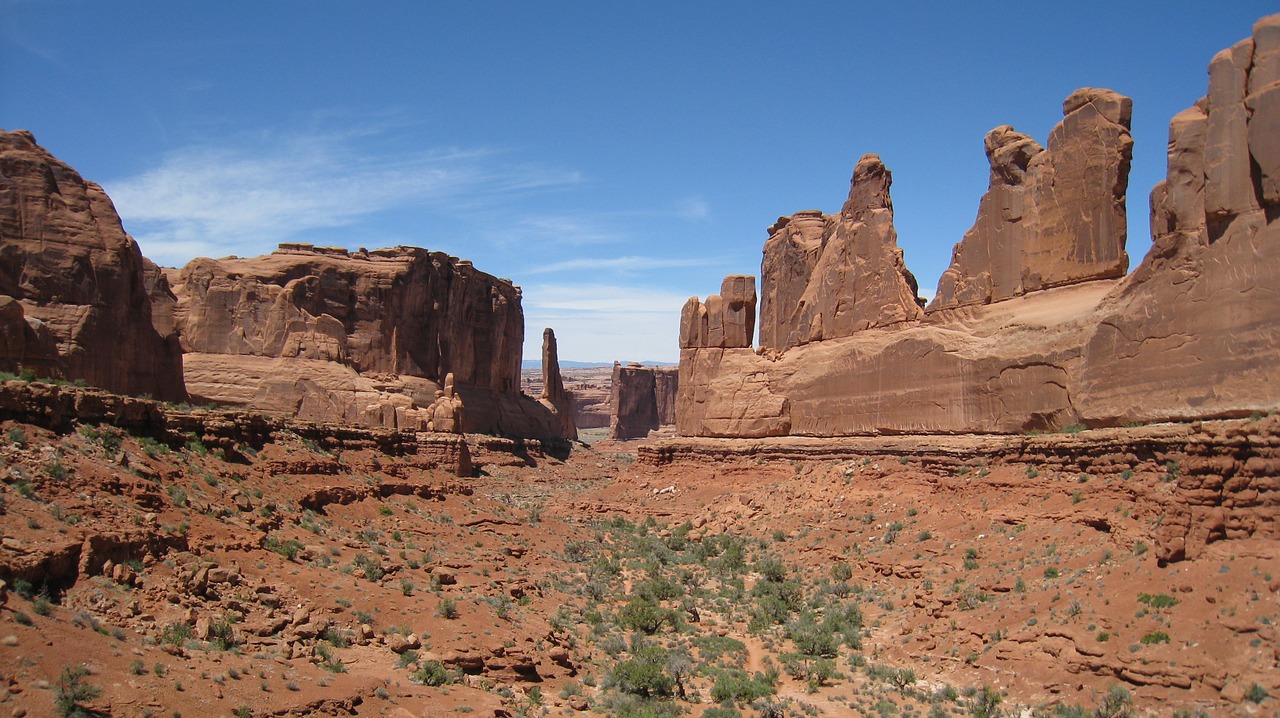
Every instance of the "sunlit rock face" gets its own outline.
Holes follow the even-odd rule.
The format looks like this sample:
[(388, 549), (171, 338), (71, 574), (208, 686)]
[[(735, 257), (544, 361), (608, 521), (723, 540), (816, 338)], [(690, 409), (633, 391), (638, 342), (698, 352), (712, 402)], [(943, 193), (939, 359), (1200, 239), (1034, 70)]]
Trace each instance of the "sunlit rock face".
[(0, 132), (0, 339), (0, 370), (30, 369), (43, 376), (78, 380), (116, 392), (174, 400), (185, 399), (181, 352), (171, 331), (162, 333), (154, 327), (146, 264), (135, 241), (125, 233), (112, 202), (99, 185), (85, 179), (38, 144), (30, 132)]
[(176, 297), (171, 316), (187, 352), (186, 377), (193, 396), (206, 400), (294, 414), (304, 418), (411, 429), (428, 428), (432, 406), (450, 374), (463, 405), (461, 431), (573, 439), (571, 420), (567, 426), (541, 403), (518, 392), (524, 326), (520, 289), (508, 282), (475, 269), (470, 262), (412, 246), (361, 252), (288, 243), (272, 254), (254, 258), (197, 259), (169, 275)]
[(1005, 433), (1168, 420), (1241, 416), (1280, 409), (1280, 159), (1280, 23), (1280, 14), (1258, 21), (1251, 37), (1212, 58), (1208, 94), (1170, 123), (1168, 177), (1151, 192), (1152, 249), (1134, 272), (1126, 276), (1125, 225), (1132, 103), (1112, 91), (1088, 88), (1071, 93), (1046, 148), (1005, 125), (985, 137), (992, 177), (974, 225), (958, 244), (931, 306), (920, 312), (892, 231), (887, 175), (865, 157), (855, 172), (850, 200), (838, 217), (807, 210), (782, 219), (770, 228), (761, 271), (760, 348), (724, 340), (715, 330), (727, 290), (702, 302), (692, 298), (682, 314), (677, 426), (681, 435), (710, 437), (829, 436), (887, 433)]

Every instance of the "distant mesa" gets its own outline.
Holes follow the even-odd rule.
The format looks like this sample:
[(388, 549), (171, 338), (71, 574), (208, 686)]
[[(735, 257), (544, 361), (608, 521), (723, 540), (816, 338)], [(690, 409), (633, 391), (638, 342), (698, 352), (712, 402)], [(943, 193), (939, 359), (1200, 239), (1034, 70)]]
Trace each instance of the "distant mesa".
[(1126, 199), (1131, 147), (1131, 100), (1107, 89), (1085, 88), (1070, 94), (1046, 147), (1008, 126), (995, 127), (984, 140), (992, 175), (973, 226), (958, 244), (931, 304), (922, 310), (914, 279), (905, 267), (892, 224), (891, 175), (875, 155), (864, 156), (855, 167), (848, 200), (838, 216), (809, 210), (781, 218), (769, 228), (760, 274), (760, 343), (755, 350), (741, 332), (754, 322), (755, 279), (733, 274), (716, 296), (689, 299), (681, 314), (677, 428), (690, 437), (842, 436), (893, 433), (1014, 433), (1071, 426), (1246, 416), (1280, 408), (1280, 185), (1280, 14), (1259, 20), (1251, 37), (1212, 58), (1208, 96), (1174, 118), (1170, 126), (1168, 177), (1151, 192), (1153, 249), (1131, 275), (1126, 276)]

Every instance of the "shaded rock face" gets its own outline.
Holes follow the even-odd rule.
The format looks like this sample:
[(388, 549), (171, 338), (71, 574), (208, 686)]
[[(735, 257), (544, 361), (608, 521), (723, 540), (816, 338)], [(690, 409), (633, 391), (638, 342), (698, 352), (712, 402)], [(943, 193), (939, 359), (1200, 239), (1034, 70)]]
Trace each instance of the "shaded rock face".
[[(1280, 410), (1280, 205), (1277, 187), (1280, 127), (1280, 19), (1280, 15), (1259, 20), (1251, 37), (1212, 59), (1208, 95), (1170, 122), (1168, 178), (1151, 192), (1153, 248), (1133, 273), (1123, 278), (1129, 101), (1106, 90), (1079, 90), (1064, 102), (1065, 117), (1046, 149), (1008, 127), (998, 128), (986, 137), (993, 176), (977, 222), (961, 242), (933, 305), (919, 318), (858, 329), (844, 336), (802, 342), (775, 313), (761, 320), (761, 350), (682, 341), (677, 421), (680, 435), (709, 437), (832, 436), (885, 433), (1007, 433), (1141, 422), (1246, 416)], [(766, 251), (764, 306), (806, 301), (799, 279), (818, 274), (823, 237), (835, 235), (832, 218), (803, 212), (774, 226)], [(783, 271), (770, 270), (769, 255), (786, 259)]]
[(1064, 119), (1051, 132), (1048, 150), (1006, 124), (993, 130), (985, 137), (985, 150), (991, 167), (990, 186), (981, 201), (976, 222), (955, 248), (951, 265), (942, 276), (931, 308), (991, 303), (1033, 291), (1087, 280), (1123, 277), (1127, 269), (1125, 200), (1133, 143), (1130, 134), (1132, 100), (1108, 90), (1084, 88), (1072, 93), (1063, 103)]
[(766, 350), (781, 351), (810, 342), (846, 336), (860, 330), (921, 318), (922, 312), (915, 279), (905, 268), (901, 250), (897, 246), (890, 195), (891, 174), (876, 154), (863, 155), (855, 167), (847, 200), (839, 216), (826, 216), (812, 210), (781, 218), (770, 228), (761, 269), (761, 293), (760, 346)]
[(519, 393), (519, 372), (524, 330), (519, 288), (443, 253), (408, 247), (359, 252), (288, 243), (270, 255), (256, 258), (196, 259), (181, 270), (166, 272), (176, 297), (168, 318), (179, 331), (187, 352), (186, 379), (193, 396), (210, 401), (296, 415), (307, 419), (406, 429), (425, 429), (432, 423), (437, 392), (444, 393), (447, 375), (454, 377), (456, 396), (465, 406), (451, 430), (539, 438), (566, 438), (557, 418), (541, 403)]
[(0, 302), (6, 296), (14, 301), (0, 303), (0, 335), (6, 340), (0, 352), (0, 370), (31, 369), (44, 376), (77, 380), (122, 394), (148, 395), (167, 400), (185, 399), (181, 351), (173, 334), (158, 332), (152, 323), (152, 302), (145, 277), (144, 261), (136, 243), (125, 233), (114, 207), (100, 186), (86, 180), (39, 145), (28, 131), (0, 132)]
[(652, 430), (675, 423), (676, 396), (678, 385), (678, 371), (672, 367), (650, 367), (635, 363), (625, 366), (615, 362), (612, 376), (610, 438), (617, 439), (643, 438)]
[(1259, 20), (1251, 37), (1216, 55), (1209, 65), (1209, 94), (1170, 122), (1167, 178), (1151, 194), (1153, 246), (1141, 265), (1100, 307), (1098, 325), (1087, 341), (1081, 391), (1086, 417), (1091, 422), (1107, 423), (1231, 415), (1274, 408), (1280, 383), (1280, 199), (1278, 189), (1280, 148), (1280, 14)]

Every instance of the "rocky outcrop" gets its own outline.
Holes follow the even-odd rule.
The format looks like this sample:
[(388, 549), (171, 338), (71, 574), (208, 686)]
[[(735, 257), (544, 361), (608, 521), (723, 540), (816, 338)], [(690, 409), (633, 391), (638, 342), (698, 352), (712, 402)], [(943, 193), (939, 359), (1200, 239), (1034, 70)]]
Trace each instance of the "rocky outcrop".
[(724, 279), (720, 295), (710, 295), (704, 303), (692, 296), (686, 303), (682, 311), (680, 330), (680, 347), (685, 348), (742, 348), (752, 346), (755, 330), (756, 304), (755, 277), (743, 275), (730, 275)]
[(406, 429), (427, 429), (436, 411), (437, 392), (444, 393), (446, 377), (453, 375), (457, 399), (466, 407), (454, 422), (442, 421), (457, 431), (568, 439), (558, 417), (545, 406), (519, 392), (519, 372), (524, 330), (519, 287), (474, 269), (468, 261), (410, 246), (366, 252), (288, 243), (270, 255), (256, 258), (198, 259), (166, 275), (176, 297), (167, 319), (179, 330), (186, 353), (185, 373), (192, 396), (205, 401), (295, 415), (302, 419)]
[(546, 406), (556, 419), (558, 432), (556, 436), (567, 439), (577, 439), (577, 430), (574, 421), (574, 404), (572, 394), (566, 390), (560, 371), (558, 356), (558, 346), (553, 329), (546, 328), (543, 335), (542, 360), (543, 388), (541, 394), (541, 403)]
[(30, 369), (43, 376), (76, 380), (124, 394), (146, 394), (168, 400), (185, 399), (181, 351), (173, 334), (158, 332), (152, 323), (152, 302), (145, 277), (146, 269), (138, 245), (125, 232), (113, 205), (101, 187), (87, 180), (36, 143), (30, 132), (0, 132), (0, 334), (5, 340), (0, 353), (0, 370)]
[[(826, 318), (797, 287), (809, 265), (818, 277), (823, 237), (839, 237), (831, 219), (807, 211), (774, 226), (765, 254), (764, 307), (791, 301), (806, 308), (794, 317), (823, 317), (820, 342), (790, 333), (806, 321), (781, 322), (776, 310), (762, 320), (760, 350), (701, 341), (699, 320), (709, 307), (692, 300), (683, 313), (677, 428), (681, 435), (708, 437), (841, 436), (896, 433), (1013, 433), (1066, 427), (1245, 416), (1280, 410), (1280, 211), (1276, 189), (1280, 78), (1280, 15), (1258, 21), (1253, 37), (1216, 56), (1210, 66), (1210, 94), (1171, 122), (1168, 179), (1152, 191), (1153, 248), (1135, 272), (1124, 278), (1124, 208), (1129, 146), (1129, 100), (1109, 91), (1087, 89), (1071, 94), (1046, 150), (1007, 127), (998, 128), (986, 137), (993, 178), (975, 225), (960, 244), (933, 306), (917, 318), (874, 324), (829, 339)], [(888, 205), (875, 190), (861, 206)]]
[(1073, 92), (1063, 103), (1064, 119), (1052, 130), (1047, 151), (1028, 136), (1006, 125), (994, 129), (985, 137), (985, 149), (991, 167), (989, 188), (981, 201), (976, 222), (955, 249), (951, 265), (942, 275), (932, 308), (988, 303), (1051, 287), (1091, 280), (1121, 278), (1127, 269), (1125, 199), (1133, 143), (1130, 133), (1132, 100), (1108, 90), (1084, 88)]
[(442, 381), (446, 373), (454, 373), (458, 384), (505, 392), (517, 389), (524, 325), (519, 289), (444, 253), (409, 247), (351, 253), (346, 250), (289, 243), (270, 255), (255, 258), (195, 259), (170, 279), (178, 298), (174, 315), (187, 352), (309, 359), (339, 363), (360, 372), (400, 374)]
[(615, 361), (612, 378), (610, 438), (621, 439), (643, 438), (652, 430), (675, 423), (675, 398), (678, 386), (678, 370), (670, 367), (653, 367), (635, 363), (624, 366)]
[(854, 169), (848, 199), (839, 215), (829, 217), (812, 210), (781, 218), (769, 230), (761, 271), (761, 348), (778, 352), (806, 343), (847, 336), (859, 330), (921, 318), (922, 312), (915, 280), (906, 269), (893, 224), (893, 210), (889, 192), (893, 177), (876, 154), (863, 155)]
[(1098, 323), (1088, 338), (1079, 396), (1083, 416), (1092, 424), (1235, 415), (1276, 408), (1280, 376), (1280, 195), (1275, 192), (1280, 151), (1280, 14), (1259, 20), (1251, 37), (1216, 55), (1209, 66), (1209, 94), (1170, 123), (1168, 175), (1151, 194), (1153, 246), (1141, 266), (1099, 308)]

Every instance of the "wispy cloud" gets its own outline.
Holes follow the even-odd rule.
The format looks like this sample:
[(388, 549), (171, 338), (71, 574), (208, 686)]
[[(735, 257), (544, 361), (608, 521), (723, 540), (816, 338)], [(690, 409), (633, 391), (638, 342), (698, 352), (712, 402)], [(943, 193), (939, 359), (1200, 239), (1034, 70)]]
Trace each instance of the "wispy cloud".
[(679, 203), (678, 216), (683, 219), (690, 221), (699, 221), (709, 219), (711, 212), (709, 203), (698, 197), (691, 197), (683, 200)]
[(189, 147), (168, 154), (158, 166), (139, 175), (106, 183), (127, 228), (141, 243), (145, 253), (163, 263), (181, 263), (198, 254), (260, 253), (280, 242), (301, 239), (310, 231), (351, 226), (379, 213), (412, 205), (445, 206), (455, 210), (485, 206), (512, 194), (536, 189), (569, 186), (582, 181), (579, 173), (551, 168), (522, 166), (506, 162), (501, 153), (486, 149), (441, 149), (405, 153), (383, 150), (358, 132), (345, 134), (325, 133), (239, 138), (224, 144)]
[(569, 260), (538, 266), (525, 270), (525, 274), (533, 275), (562, 272), (611, 271), (623, 274), (631, 274), (650, 270), (706, 266), (713, 264), (714, 260), (702, 258), (663, 258), (636, 256), (624, 256), (611, 258), (586, 258)]

